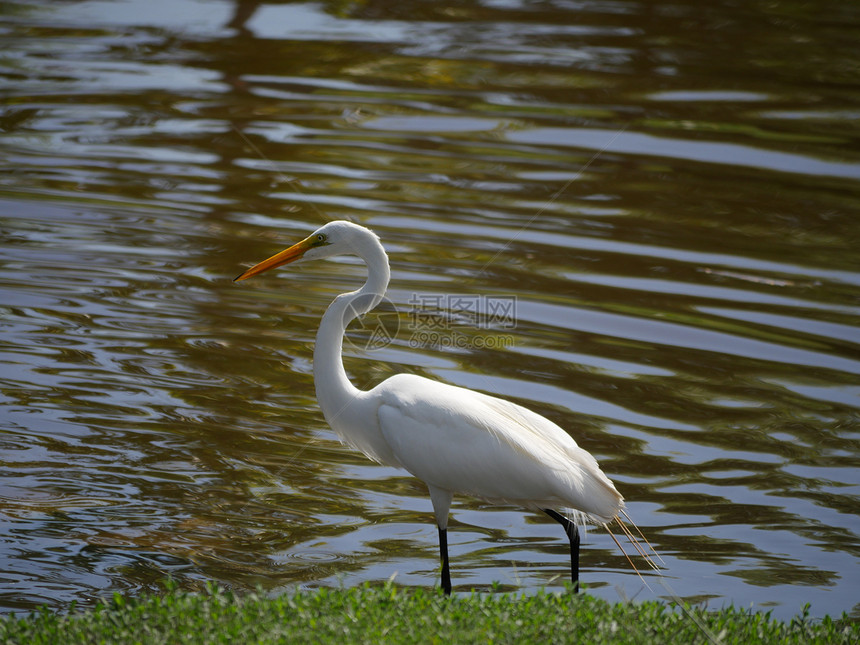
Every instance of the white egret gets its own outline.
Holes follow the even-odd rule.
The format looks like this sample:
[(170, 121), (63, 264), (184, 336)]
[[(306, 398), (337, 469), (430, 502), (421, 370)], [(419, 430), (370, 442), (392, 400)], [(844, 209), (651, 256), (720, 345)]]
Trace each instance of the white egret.
[(447, 546), (448, 513), (454, 493), (473, 496), (493, 503), (514, 504), (544, 512), (562, 525), (570, 541), (572, 582), (578, 590), (579, 533), (577, 523), (559, 512), (569, 508), (604, 526), (615, 518), (641, 556), (653, 566), (638, 540), (620, 520), (624, 507), (623, 499), (591, 454), (579, 447), (573, 438), (558, 425), (522, 406), (495, 397), (410, 374), (394, 375), (367, 392), (359, 390), (349, 381), (342, 363), (342, 339), (348, 322), (378, 306), (390, 281), (389, 259), (377, 236), (365, 228), (343, 220), (327, 223), (305, 239), (250, 268), (234, 280), (240, 281), (290, 262), (342, 255), (357, 255), (368, 265), (368, 280), (359, 290), (337, 296), (322, 317), (313, 354), (313, 371), (318, 402), (327, 421), (344, 441), (379, 463), (404, 469), (427, 484), (438, 528), (444, 593), (452, 593)]

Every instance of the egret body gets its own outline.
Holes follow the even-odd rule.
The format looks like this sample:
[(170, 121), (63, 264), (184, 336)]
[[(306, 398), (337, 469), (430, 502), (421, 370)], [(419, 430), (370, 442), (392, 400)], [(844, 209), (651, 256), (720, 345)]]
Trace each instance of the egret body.
[[(288, 263), (348, 254), (360, 257), (368, 267), (368, 279), (360, 289), (337, 296), (323, 315), (316, 338), (313, 365), (317, 399), (327, 421), (343, 441), (380, 463), (404, 469), (427, 484), (439, 533), (443, 591), (450, 595), (451, 585), (447, 545), (448, 516), (453, 494), (471, 495), (497, 504), (514, 504), (544, 512), (564, 526), (571, 547), (571, 579), (578, 590), (579, 533), (576, 523), (562, 513), (569, 508), (602, 525), (619, 518), (625, 506), (622, 497), (591, 455), (558, 425), (523, 406), (475, 391), (408, 374), (394, 375), (367, 392), (357, 389), (349, 380), (342, 363), (342, 340), (349, 321), (379, 305), (390, 280), (388, 257), (376, 234), (365, 228), (343, 220), (327, 223), (305, 239), (245, 271), (236, 282)], [(636, 541), (621, 523), (632, 543)]]

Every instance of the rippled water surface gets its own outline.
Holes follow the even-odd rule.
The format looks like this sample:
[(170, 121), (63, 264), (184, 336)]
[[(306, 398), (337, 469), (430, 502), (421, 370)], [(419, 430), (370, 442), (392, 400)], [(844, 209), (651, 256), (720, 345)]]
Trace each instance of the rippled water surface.
[[(606, 599), (663, 597), (767, 608), (788, 617), (810, 601), (814, 614), (860, 611), (860, 132), (860, 12), (854, 3), (559, 1), (300, 3), (105, 0), (3, 3), (0, 31), (0, 321), (3, 361), (0, 418), (0, 609), (13, 612), (159, 588), (168, 574), (190, 589), (210, 579), (237, 589), (334, 586), (387, 580), (426, 588), (439, 583), (436, 532), (424, 486), (401, 471), (375, 465), (337, 441), (315, 403), (311, 357), (317, 323), (330, 298), (361, 283), (364, 270), (351, 260), (316, 263), (233, 284), (236, 273), (336, 217), (364, 223), (380, 234), (392, 260), (391, 304), (352, 328), (344, 362), (356, 384), (366, 388), (392, 373), (412, 372), (517, 400), (561, 424), (598, 459), (628, 501), (628, 510), (665, 560), (665, 587), (652, 575), (647, 590), (602, 529), (589, 531), (582, 554), (583, 580)], [(449, 534), (455, 590), (560, 588), (566, 576), (567, 546), (559, 526), (536, 514), (459, 498)], [(474, 305), (508, 303), (508, 315), (490, 321), (469, 316)], [(389, 344), (370, 342), (385, 316), (400, 329)]]

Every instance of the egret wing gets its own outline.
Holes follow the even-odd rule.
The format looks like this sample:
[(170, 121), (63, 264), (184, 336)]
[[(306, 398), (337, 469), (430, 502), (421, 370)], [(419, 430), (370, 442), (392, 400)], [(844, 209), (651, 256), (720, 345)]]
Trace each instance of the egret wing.
[(469, 390), (410, 375), (399, 375), (384, 382), (373, 391), (379, 401), (378, 415), (381, 433), (404, 468), (430, 485), (444, 490), (476, 496), (495, 502), (510, 502), (534, 508), (569, 506), (605, 520), (612, 518), (622, 507), (622, 499), (590, 454), (578, 447), (575, 441), (557, 425), (521, 406)]

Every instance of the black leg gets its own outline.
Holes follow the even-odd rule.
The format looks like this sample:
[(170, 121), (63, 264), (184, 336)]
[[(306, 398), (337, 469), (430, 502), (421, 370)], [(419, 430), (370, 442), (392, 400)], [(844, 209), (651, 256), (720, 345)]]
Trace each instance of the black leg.
[(442, 563), (442, 577), (441, 584), (445, 595), (450, 595), (452, 591), (447, 544), (447, 530), (438, 527), (441, 559)]
[(575, 523), (553, 510), (544, 508), (544, 512), (550, 517), (560, 523), (563, 527), (570, 541), (571, 563), (571, 581), (574, 586), (575, 592), (579, 593), (579, 556), (580, 538), (578, 529)]

